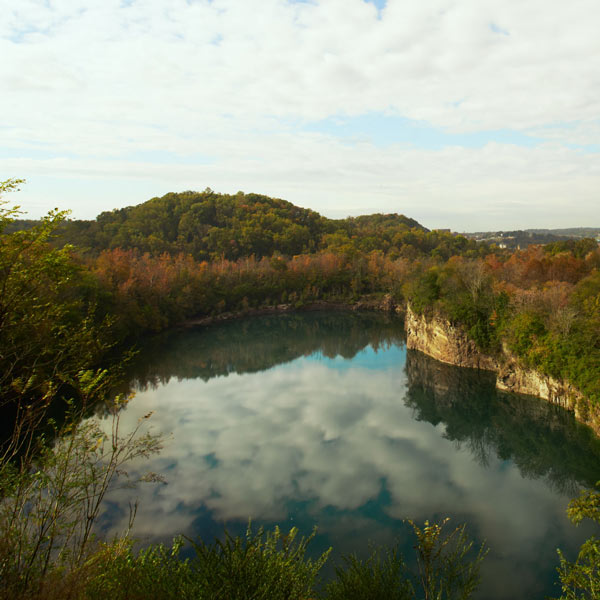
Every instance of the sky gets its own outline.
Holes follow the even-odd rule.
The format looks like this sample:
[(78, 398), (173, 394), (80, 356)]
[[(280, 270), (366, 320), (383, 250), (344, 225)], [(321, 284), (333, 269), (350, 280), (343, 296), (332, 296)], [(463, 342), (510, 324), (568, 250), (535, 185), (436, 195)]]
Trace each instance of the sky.
[(2, 0), (0, 27), (0, 182), (14, 176), (28, 181), (18, 194), (5, 198), (35, 219), (55, 207), (72, 210), (72, 218), (92, 218), (102, 211), (132, 205), (174, 191), (213, 189), (221, 193), (254, 192), (285, 199), (333, 218), (377, 212), (404, 214), (428, 226), (464, 231), (600, 225), (600, 2), (593, 0), (273, 0)]
[[(127, 529), (128, 504), (139, 500), (133, 535), (138, 539), (157, 542), (172, 539), (174, 532), (209, 539), (225, 526), (232, 532), (245, 527), (251, 515), (254, 525), (279, 523), (283, 529), (296, 525), (304, 535), (316, 523), (325, 549), (333, 544), (334, 552), (361, 552), (360, 545), (391, 546), (403, 543), (398, 521), (408, 518), (418, 521), (442, 515), (466, 521), (491, 550), (482, 567), (487, 600), (510, 597), (540, 598), (545, 566), (557, 564), (556, 547), (560, 547), (571, 556), (587, 536), (568, 521), (565, 509), (570, 495), (553, 488), (546, 478), (527, 473), (527, 459), (522, 461), (522, 469), (513, 461), (496, 456), (493, 442), (454, 439), (444, 435), (446, 424), (418, 420), (419, 411), (407, 404), (407, 384), (404, 363), (395, 351), (391, 365), (365, 369), (363, 360), (348, 362), (343, 372), (329, 360), (305, 358), (259, 373), (217, 377), (205, 382), (198, 378), (170, 377), (164, 368), (162, 383), (138, 392), (119, 419), (124, 432), (134, 428), (150, 411), (151, 432), (172, 432), (160, 454), (137, 465), (139, 475), (147, 471), (163, 474), (168, 485), (126, 488), (109, 495), (101, 521), (106, 539)], [(448, 388), (441, 384), (437, 402), (448, 401)], [(510, 440), (502, 449), (511, 456)], [(110, 418), (102, 426), (110, 432)], [(436, 406), (430, 389), (428, 399)], [(545, 458), (539, 457), (542, 473)]]

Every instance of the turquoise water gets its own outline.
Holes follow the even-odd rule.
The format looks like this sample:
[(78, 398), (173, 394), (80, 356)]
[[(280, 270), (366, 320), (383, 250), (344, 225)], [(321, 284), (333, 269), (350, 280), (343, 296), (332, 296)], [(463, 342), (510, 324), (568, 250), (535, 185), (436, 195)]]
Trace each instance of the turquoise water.
[(310, 545), (315, 555), (332, 545), (335, 549), (324, 575), (329, 576), (340, 553), (368, 554), (369, 544), (398, 545), (408, 557), (413, 543), (405, 518), (421, 521), (449, 516), (455, 525), (466, 521), (471, 535), (491, 548), (483, 567), (479, 599), (538, 599), (561, 592), (555, 584), (558, 546), (571, 558), (592, 529), (570, 525), (564, 513), (569, 500), (579, 489), (600, 479), (600, 443), (565, 411), (536, 399), (496, 392), (492, 374), (447, 366), (405, 348), (401, 321), (378, 314), (339, 313), (276, 314), (178, 332), (147, 341), (130, 374), (137, 394), (123, 414), (123, 426), (133, 425), (141, 415), (153, 410), (153, 428), (170, 436), (163, 453), (138, 467), (163, 474), (168, 483), (114, 492), (101, 522), (106, 534), (123, 531), (129, 517), (128, 502), (135, 498), (140, 501), (133, 534), (142, 541), (164, 541), (179, 533), (211, 540), (224, 532), (243, 533), (250, 517), (255, 525), (297, 526), (305, 535), (318, 525), (318, 535)]

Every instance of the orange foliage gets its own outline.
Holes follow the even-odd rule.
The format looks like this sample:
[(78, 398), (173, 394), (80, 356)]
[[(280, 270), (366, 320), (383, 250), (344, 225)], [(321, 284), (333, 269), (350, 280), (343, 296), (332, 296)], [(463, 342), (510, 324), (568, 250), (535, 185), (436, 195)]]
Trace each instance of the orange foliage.
[(570, 252), (564, 252), (553, 255), (546, 254), (542, 247), (533, 245), (524, 250), (515, 251), (503, 265), (494, 255), (486, 256), (486, 262), (497, 278), (525, 289), (544, 284), (551, 281), (564, 282), (572, 284), (576, 283), (589, 272), (594, 258), (584, 260), (577, 258)]

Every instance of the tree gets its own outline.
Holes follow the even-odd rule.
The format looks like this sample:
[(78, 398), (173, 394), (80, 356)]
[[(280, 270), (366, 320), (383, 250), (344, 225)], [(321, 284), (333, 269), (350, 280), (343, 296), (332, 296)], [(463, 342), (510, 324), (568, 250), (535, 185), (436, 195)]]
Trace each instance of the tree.
[[(117, 381), (115, 374), (95, 367), (98, 360), (108, 349), (103, 323), (96, 318), (92, 278), (72, 256), (70, 247), (55, 249), (48, 242), (66, 214), (54, 210), (32, 229), (8, 234), (6, 228), (20, 212), (18, 207), (6, 208), (6, 202), (0, 200), (0, 409), (13, 428), (2, 440), (0, 454), (0, 599), (47, 597), (48, 588), (53, 589), (57, 597), (67, 597), (63, 577), (82, 567), (93, 548), (92, 529), (107, 491), (123, 471), (123, 466), (134, 458), (143, 457), (160, 450), (161, 438), (150, 434), (139, 435), (141, 423), (125, 436), (119, 430), (119, 412), (123, 403), (119, 400), (109, 404), (114, 418), (107, 434), (98, 421), (82, 419), (86, 410), (98, 402), (109, 399)], [(59, 398), (67, 400), (68, 414), (62, 415), (63, 427), (48, 417), (50, 404)], [(16, 190), (21, 180), (11, 179), (0, 184), (0, 193)], [(57, 586), (66, 593), (55, 592)]]
[[(596, 599), (600, 598), (600, 541), (595, 537), (591, 537), (582, 544), (575, 563), (570, 563), (559, 549), (560, 565), (558, 569), (562, 588), (562, 594), (559, 600), (571, 600)], [(577, 526), (585, 518), (590, 519), (600, 525), (600, 492), (596, 490), (585, 490), (575, 499), (570, 502), (567, 513), (570, 520)], [(595, 485), (600, 486), (600, 481)]]
[[(118, 399), (112, 405), (112, 418), (109, 429), (97, 419), (82, 419), (82, 409), (74, 409), (63, 427), (55, 431), (54, 440), (40, 439), (36, 447), (21, 455), (18, 460), (0, 460), (0, 576), (1, 583), (0, 599), (69, 597), (63, 579), (81, 570), (85, 575), (85, 564), (97, 548), (93, 531), (106, 494), (120, 481), (129, 488), (132, 482), (124, 468), (136, 458), (144, 458), (161, 450), (163, 437), (141, 431), (151, 413), (145, 416), (131, 432), (123, 433), (118, 425), (122, 401)], [(88, 398), (102, 399), (107, 371), (82, 373), (82, 385), (87, 386)], [(138, 481), (159, 481), (160, 477), (150, 472)], [(129, 529), (133, 522), (136, 509), (132, 507)], [(51, 590), (55, 595), (47, 596)]]
[[(29, 230), (6, 233), (6, 228), (20, 212), (19, 207), (8, 208), (5, 201), (0, 200), (0, 407), (3, 411), (3, 418), (13, 423), (16, 428), (9, 444), (0, 448), (9, 454), (17, 453), (41, 421), (46, 406), (67, 387), (71, 395), (76, 395), (78, 373), (95, 365), (109, 346), (110, 327), (108, 321), (97, 316), (95, 305), (95, 284), (93, 279), (73, 257), (71, 246), (55, 249), (48, 243), (56, 229), (64, 220), (66, 212), (52, 211), (36, 226)], [(11, 179), (0, 184), (0, 193), (16, 190), (21, 180)]]

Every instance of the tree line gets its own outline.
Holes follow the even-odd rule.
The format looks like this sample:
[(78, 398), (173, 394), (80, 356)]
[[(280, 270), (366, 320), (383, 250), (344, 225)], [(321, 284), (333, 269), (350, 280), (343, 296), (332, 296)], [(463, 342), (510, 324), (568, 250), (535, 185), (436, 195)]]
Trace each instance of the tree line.
[[(87, 522), (94, 519), (106, 488), (120, 470), (119, 456), (134, 456), (158, 450), (160, 444), (151, 438), (106, 437), (95, 428), (81, 429), (76, 417), (61, 429), (68, 445), (51, 445), (46, 433), (57, 426), (51, 412), (58, 401), (71, 410), (73, 398), (89, 409), (95, 402), (105, 401), (116, 416), (124, 400), (110, 401), (115, 369), (106, 365), (120, 362), (128, 344), (138, 336), (163, 330), (185, 319), (280, 305), (300, 308), (315, 301), (352, 303), (386, 298), (401, 306), (408, 302), (420, 313), (439, 312), (463, 328), (485, 352), (499, 352), (505, 343), (526, 364), (575, 384), (594, 403), (600, 399), (600, 250), (591, 240), (511, 252), (443, 232), (430, 231), (402, 215), (374, 215), (334, 221), (286, 202), (252, 194), (222, 195), (209, 191), (171, 194), (135, 207), (104, 213), (92, 222), (67, 221), (67, 214), (55, 210), (42, 220), (18, 227), (19, 210), (0, 198), (0, 407), (10, 428), (2, 437), (0, 460), (0, 569), (28, 594), (42, 589), (47, 574), (76, 573), (93, 555)], [(591, 540), (575, 564), (562, 560), (561, 573), (565, 593), (598, 578), (597, 543)], [(347, 583), (358, 586), (362, 577), (392, 570), (391, 580), (401, 597), (413, 597), (396, 559), (360, 564), (350, 561)], [(150, 564), (127, 545), (106, 548), (104, 556), (121, 551), (125, 570)], [(574, 505), (573, 519), (597, 518), (597, 497), (591, 492)], [(414, 526), (421, 544), (438, 543), (441, 529)], [(21, 181), (9, 180), (0, 184), (0, 196), (17, 189)], [(248, 545), (233, 541), (236, 553), (263, 541), (253, 541)], [(219, 560), (230, 551), (224, 547), (206, 560)], [(76, 498), (84, 504), (69, 504), (60, 514), (60, 502)], [(433, 578), (420, 581), (434, 591), (440, 580)], [(21, 544), (18, 562), (13, 561), (15, 544)], [(88, 460), (94, 460), (94, 469), (84, 470)], [(108, 471), (98, 466), (108, 459)], [(73, 482), (70, 472), (82, 475)], [(67, 538), (67, 547), (56, 549)]]
[[(378, 250), (394, 258), (401, 256), (412, 258), (435, 251), (437, 255), (447, 258), (455, 254), (478, 254), (481, 246), (472, 240), (443, 231), (430, 231), (414, 220), (400, 214), (377, 214), (341, 219), (329, 219), (311, 210), (298, 207), (284, 200), (240, 192), (234, 195), (222, 194), (207, 189), (202, 192), (171, 193), (135, 206), (103, 212), (92, 221), (65, 220), (57, 230), (57, 244), (69, 243), (94, 256), (102, 251), (117, 248), (128, 250), (132, 249), (155, 256), (163, 253), (188, 255), (199, 261), (225, 259), (233, 261), (252, 256), (259, 258), (276, 254), (291, 256), (330, 250), (351, 255)], [(36, 221), (27, 220), (12, 224), (11, 228), (32, 228)]]
[[(51, 372), (69, 371), (68, 364), (85, 358), (90, 365), (98, 361), (106, 346), (123, 344), (144, 333), (161, 331), (185, 320), (281, 305), (298, 308), (317, 302), (355, 303), (369, 298), (376, 303), (386, 296), (399, 307), (408, 302), (416, 312), (439, 312), (463, 328), (485, 352), (500, 352), (504, 344), (527, 365), (574, 384), (594, 402), (600, 402), (600, 252), (595, 240), (586, 239), (510, 251), (441, 232), (431, 232), (402, 215), (372, 215), (334, 221), (281, 200), (251, 194), (223, 195), (210, 191), (169, 194), (134, 207), (103, 213), (93, 222), (68, 221), (65, 213), (56, 211), (25, 229), (15, 229), (16, 210), (3, 208), (0, 254), (0, 346), (4, 349), (0, 358), (7, 396), (36, 390)], [(299, 227), (304, 232), (288, 254), (274, 248), (273, 240), (290, 240)], [(89, 241), (83, 248), (67, 241), (76, 229)], [(225, 250), (222, 241), (232, 235), (238, 250)], [(193, 223), (183, 237), (184, 223)], [(248, 234), (234, 238), (245, 226)], [(259, 233), (270, 243), (257, 242)], [(243, 246), (251, 237), (257, 244)]]

